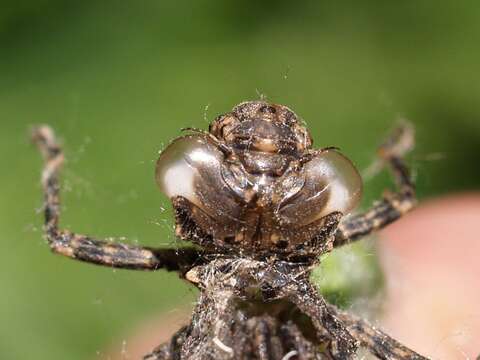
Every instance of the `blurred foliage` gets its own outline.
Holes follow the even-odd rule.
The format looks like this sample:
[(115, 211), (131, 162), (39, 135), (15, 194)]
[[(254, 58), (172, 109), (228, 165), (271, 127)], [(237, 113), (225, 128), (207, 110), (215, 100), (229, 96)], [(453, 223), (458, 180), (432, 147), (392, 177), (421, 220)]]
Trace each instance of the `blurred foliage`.
[(311, 280), (317, 285), (322, 294), (330, 302), (342, 308), (348, 309), (353, 306), (357, 307), (359, 311), (363, 312), (372, 313), (380, 310), (381, 306), (376, 298), (381, 298), (383, 291), (384, 280), (372, 241), (365, 241), (353, 243), (348, 247), (342, 247), (333, 252), (322, 255), (320, 261), (320, 265), (313, 271)]
[[(307, 121), (317, 146), (337, 145), (363, 170), (374, 158), (375, 147), (399, 117), (406, 117), (416, 125), (418, 146), (411, 158), (421, 198), (480, 187), (480, 115), (480, 3), (472, 1), (341, 1), (183, 1), (63, 1), (57, 0), (15, 1), (3, 0), (0, 16), (0, 157), (4, 166), (0, 179), (0, 281), (3, 289), (0, 299), (0, 359), (106, 359), (104, 350), (110, 342), (128, 336), (142, 320), (159, 311), (169, 311), (181, 302), (194, 302), (195, 292), (172, 274), (116, 271), (80, 264), (50, 254), (41, 236), (39, 157), (26, 138), (29, 125), (48, 121), (64, 139), (68, 161), (64, 174), (64, 226), (99, 236), (123, 236), (147, 245), (173, 245), (171, 219), (166, 199), (159, 194), (152, 178), (156, 154), (185, 126), (205, 127), (217, 114), (228, 111), (235, 103), (265, 95), (272, 101), (288, 105)], [(386, 173), (366, 181), (365, 207), (391, 183)], [(341, 268), (331, 265), (335, 277)]]

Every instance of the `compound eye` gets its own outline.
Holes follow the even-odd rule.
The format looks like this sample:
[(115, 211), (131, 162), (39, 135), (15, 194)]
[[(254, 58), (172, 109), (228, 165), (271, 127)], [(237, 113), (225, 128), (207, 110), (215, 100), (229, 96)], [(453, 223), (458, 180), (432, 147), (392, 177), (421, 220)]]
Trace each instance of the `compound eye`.
[(220, 161), (223, 155), (203, 137), (194, 135), (178, 138), (171, 143), (166, 149), (162, 151), (156, 165), (156, 181), (161, 191), (170, 198), (181, 196), (187, 199), (198, 206), (203, 206), (198, 195), (198, 179), (206, 175), (220, 174)]
[[(278, 214), (283, 223), (301, 226), (309, 224), (334, 212), (340, 212), (346, 215), (357, 206), (360, 200), (362, 191), (362, 181), (358, 172), (350, 160), (336, 151), (330, 150), (319, 153), (304, 165), (302, 173), (289, 175), (291, 178), (284, 179), (296, 185), (296, 190), (288, 196), (286, 188), (282, 190), (284, 194)], [(300, 182), (300, 176), (304, 179)]]
[(348, 214), (359, 204), (362, 193), (362, 180), (360, 175), (357, 170), (349, 159), (340, 153), (334, 150), (329, 150), (320, 154), (315, 158), (306, 164), (307, 182), (318, 181), (324, 185), (322, 192), (316, 195), (324, 198), (324, 205), (317, 218), (322, 217), (333, 212), (340, 212), (344, 214)]

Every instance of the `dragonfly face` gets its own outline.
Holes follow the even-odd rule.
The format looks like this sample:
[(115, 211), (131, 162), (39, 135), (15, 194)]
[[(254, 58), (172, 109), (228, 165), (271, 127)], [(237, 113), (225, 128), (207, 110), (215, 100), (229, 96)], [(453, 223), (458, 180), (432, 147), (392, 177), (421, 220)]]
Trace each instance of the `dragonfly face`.
[(339, 220), (357, 205), (361, 196), (362, 184), (360, 176), (350, 160), (333, 148), (313, 150), (309, 133), (293, 112), (285, 106), (271, 104), (261, 101), (253, 101), (240, 104), (229, 113), (220, 116), (212, 122), (208, 134), (187, 135), (176, 139), (162, 152), (157, 163), (156, 178), (161, 190), (172, 199), (176, 214), (177, 235), (206, 247), (213, 247), (218, 251), (239, 251), (261, 256), (267, 252), (284, 256), (318, 254), (318, 248), (328, 247)]

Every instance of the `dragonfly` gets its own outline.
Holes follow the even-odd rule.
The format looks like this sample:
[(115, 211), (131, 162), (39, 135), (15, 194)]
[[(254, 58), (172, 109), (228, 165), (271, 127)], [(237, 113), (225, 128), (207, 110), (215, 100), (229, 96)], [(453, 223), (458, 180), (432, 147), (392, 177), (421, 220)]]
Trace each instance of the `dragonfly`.
[(406, 153), (412, 149), (414, 141), (413, 127), (407, 124), (398, 127), (378, 149), (379, 161), (390, 169), (396, 182), (396, 190), (388, 192), (364, 212), (354, 212), (361, 198), (363, 184), (361, 176), (352, 162), (335, 147), (313, 148), (312, 138), (304, 122), (288, 107), (262, 100), (243, 102), (211, 122), (208, 131), (187, 127), (187, 133), (175, 139), (162, 151), (156, 164), (155, 178), (160, 189), (171, 201), (175, 218), (175, 235), (193, 246), (174, 248), (152, 248), (114, 242), (76, 233), (60, 227), (60, 190), (59, 174), (65, 157), (52, 129), (45, 125), (34, 127), (31, 137), (44, 157), (44, 166), (41, 179), (44, 191), (45, 235), (52, 252), (77, 260), (113, 268), (156, 271), (161, 269), (178, 273), (181, 278), (199, 289), (199, 295), (189, 323), (178, 330), (168, 342), (158, 346), (145, 356), (144, 360), (207, 359), (273, 360), (356, 359), (361, 348), (379, 359), (427, 359), (399, 342), (362, 318), (339, 309), (325, 300), (310, 279), (311, 272), (318, 264), (321, 255), (356, 241), (383, 228), (411, 210), (416, 205), (415, 188), (404, 160)]

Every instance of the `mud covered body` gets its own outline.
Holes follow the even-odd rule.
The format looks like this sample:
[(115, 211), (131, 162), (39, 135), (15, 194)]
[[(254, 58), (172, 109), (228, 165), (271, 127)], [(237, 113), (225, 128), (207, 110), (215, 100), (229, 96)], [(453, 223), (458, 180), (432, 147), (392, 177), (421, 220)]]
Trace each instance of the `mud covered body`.
[(41, 179), (44, 192), (45, 236), (52, 251), (70, 258), (111, 268), (177, 271), (181, 277), (198, 288), (200, 295), (189, 324), (178, 331), (169, 342), (154, 349), (145, 359), (152, 360), (254, 360), (322, 359), (347, 360), (356, 358), (357, 350), (362, 347), (382, 360), (426, 359), (358, 317), (341, 311), (326, 302), (308, 278), (320, 255), (333, 248), (342, 246), (384, 227), (412, 209), (415, 204), (414, 187), (402, 157), (413, 146), (413, 130), (402, 126), (378, 149), (381, 161), (390, 166), (398, 187), (363, 213), (345, 217), (359, 201), (362, 187), (360, 176), (350, 161), (333, 148), (313, 150), (310, 135), (293, 112), (284, 106), (257, 101), (241, 104), (213, 121), (208, 132), (199, 131), (176, 139), (161, 153), (156, 170), (156, 179), (161, 189), (172, 201), (176, 216), (176, 234), (198, 246), (179, 248), (154, 248), (102, 240), (60, 228), (60, 184), (58, 174), (65, 158), (51, 128), (44, 126), (34, 128), (32, 137), (46, 160)]

